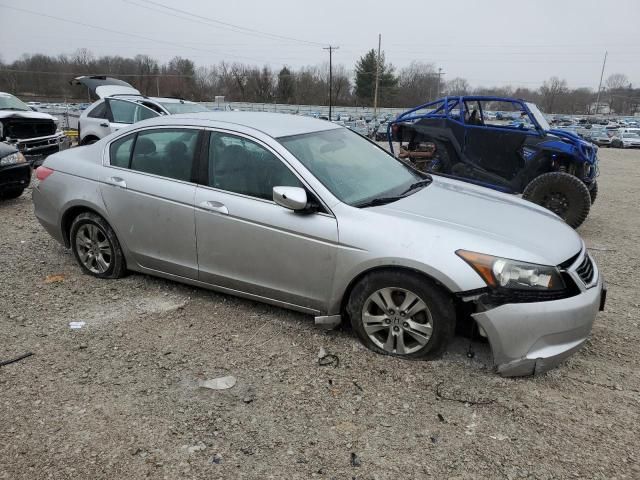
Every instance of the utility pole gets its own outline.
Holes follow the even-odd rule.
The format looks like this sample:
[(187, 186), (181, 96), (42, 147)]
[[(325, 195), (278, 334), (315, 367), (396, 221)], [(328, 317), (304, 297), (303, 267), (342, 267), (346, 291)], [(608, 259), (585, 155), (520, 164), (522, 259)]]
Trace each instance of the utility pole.
[(339, 47), (330, 45), (330, 46), (322, 48), (329, 51), (329, 58), (330, 56), (329, 63), (329, 121), (333, 120), (332, 119), (332, 55), (333, 51), (339, 49)]
[(603, 78), (606, 62), (608, 52), (606, 50), (605, 53), (602, 67), (600, 80), (597, 94), (595, 114), (598, 115), (601, 90)]
[(438, 77), (437, 90), (437, 94), (436, 99), (440, 98), (441, 86), (441, 76), (444, 75), (444, 72), (442, 72), (442, 68), (438, 68), (438, 74), (437, 72)]
[(379, 86), (380, 63), (381, 61), (381, 34), (379, 34), (379, 39), (376, 66), (375, 86), (374, 93), (374, 119), (378, 118), (377, 117), (378, 90)]
[(156, 78), (156, 82), (157, 96), (160, 97), (160, 92), (159, 79), (159, 75), (157, 75)]

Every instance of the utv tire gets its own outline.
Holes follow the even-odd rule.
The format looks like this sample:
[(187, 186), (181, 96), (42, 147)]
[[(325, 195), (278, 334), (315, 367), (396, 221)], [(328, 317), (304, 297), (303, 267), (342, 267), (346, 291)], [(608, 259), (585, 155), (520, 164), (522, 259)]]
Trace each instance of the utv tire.
[(353, 329), (363, 344), (368, 348), (377, 353), (415, 360), (428, 360), (441, 357), (454, 334), (456, 321), (454, 305), (448, 293), (434, 282), (416, 274), (402, 271), (385, 270), (369, 274), (355, 286), (350, 296), (347, 307)]
[(436, 172), (447, 173), (451, 173), (451, 162), (449, 154), (447, 147), (444, 143), (437, 141), (433, 141), (436, 148), (435, 152), (436, 154), (436, 159), (439, 160), (439, 164), (437, 168), (432, 168), (429, 170)]
[(17, 189), (8, 189), (2, 192), (0, 192), (0, 199), (14, 199), (20, 197), (24, 191), (24, 188), (19, 188)]
[(557, 214), (571, 227), (576, 228), (581, 225), (588, 216), (592, 200), (588, 188), (579, 178), (564, 172), (550, 172), (534, 178), (526, 187), (523, 193), (523, 198), (546, 208)]
[(84, 273), (103, 279), (113, 279), (123, 277), (126, 272), (126, 265), (124, 256), (114, 231), (106, 221), (98, 215), (90, 212), (80, 213), (73, 221), (70, 230), (70, 241), (73, 254)]
[(595, 202), (598, 194), (598, 185), (596, 180), (594, 180), (591, 185), (589, 189), (590, 196), (592, 206)]

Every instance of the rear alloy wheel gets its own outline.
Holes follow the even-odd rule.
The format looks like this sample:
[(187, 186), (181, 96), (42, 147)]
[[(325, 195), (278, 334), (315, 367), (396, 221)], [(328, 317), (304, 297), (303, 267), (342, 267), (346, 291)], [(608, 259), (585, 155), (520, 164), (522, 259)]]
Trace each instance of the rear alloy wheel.
[(382, 271), (372, 273), (356, 285), (351, 295), (347, 309), (355, 332), (365, 346), (378, 353), (412, 359), (430, 359), (440, 357), (453, 335), (455, 327), (455, 316), (453, 304), (445, 292), (428, 280), (413, 274), (400, 271)]
[(560, 216), (571, 227), (576, 228), (582, 224), (589, 214), (591, 203), (591, 198), (588, 188), (579, 178), (564, 172), (551, 172), (536, 177), (528, 184), (523, 193), (523, 198), (544, 207)]
[(114, 231), (103, 218), (93, 213), (86, 212), (79, 215), (75, 218), (71, 226), (70, 233), (71, 246), (75, 257), (84, 272), (100, 278), (118, 278), (123, 276), (126, 271), (124, 256)]

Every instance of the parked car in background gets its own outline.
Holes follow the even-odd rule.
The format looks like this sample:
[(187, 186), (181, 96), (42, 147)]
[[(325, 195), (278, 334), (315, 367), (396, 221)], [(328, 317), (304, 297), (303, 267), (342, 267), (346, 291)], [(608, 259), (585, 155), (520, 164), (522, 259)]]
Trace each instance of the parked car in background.
[(0, 142), (0, 199), (7, 199), (19, 197), (30, 183), (31, 177), (31, 168), (24, 156), (15, 146)]
[(606, 294), (602, 277), (579, 235), (548, 210), (521, 199), (448, 178), (420, 172), (363, 137), (333, 123), (300, 116), (258, 112), (211, 112), (159, 117), (130, 126), (88, 147), (69, 150), (49, 158), (38, 171), (33, 197), (36, 218), (55, 239), (71, 249), (83, 272), (101, 278), (119, 278), (129, 269), (285, 307), (314, 315), (318, 324), (335, 325), (348, 318), (362, 343), (375, 352), (410, 359), (432, 359), (441, 355), (453, 337), (457, 320), (475, 321), (490, 343), (498, 372), (508, 377), (544, 372), (577, 350), (586, 340)]
[(592, 128), (589, 138), (590, 141), (595, 144), (599, 147), (607, 147), (611, 146), (611, 137), (605, 129), (599, 128)]
[(80, 145), (88, 145), (124, 127), (142, 120), (152, 118), (156, 116), (209, 111), (206, 107), (197, 103), (175, 98), (155, 97), (148, 97), (143, 95), (136, 89), (124, 81), (113, 78), (101, 76), (85, 76), (75, 78), (72, 83), (86, 86), (92, 94), (100, 98), (82, 112), (78, 122), (78, 136)]
[[(442, 174), (507, 193), (517, 194), (554, 212), (575, 229), (584, 222), (597, 195), (597, 181), (598, 167), (597, 146), (568, 131), (552, 128), (536, 105), (519, 99), (482, 96), (457, 96), (444, 98), (412, 109), (400, 115), (391, 124), (392, 137), (389, 141), (392, 153), (394, 148), (393, 142), (400, 142), (400, 155), (426, 171)], [(493, 121), (483, 115), (486, 108), (502, 113)], [(510, 124), (512, 118), (519, 118), (517, 124)]]
[(637, 133), (623, 133), (619, 137), (622, 143), (622, 148), (640, 148), (640, 135)]
[(23, 154), (27, 161), (34, 165), (38, 165), (49, 155), (68, 148), (70, 144), (68, 137), (62, 132), (57, 118), (43, 112), (36, 112), (28, 105), (9, 93), (0, 92), (0, 141), (12, 145)]

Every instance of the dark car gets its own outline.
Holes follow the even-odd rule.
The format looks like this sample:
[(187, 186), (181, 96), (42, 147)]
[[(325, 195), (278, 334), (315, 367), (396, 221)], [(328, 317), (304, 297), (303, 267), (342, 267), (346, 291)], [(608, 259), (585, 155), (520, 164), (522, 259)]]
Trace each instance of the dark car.
[(14, 146), (0, 142), (0, 199), (5, 199), (16, 198), (22, 194), (24, 190), (29, 184), (31, 176), (31, 168), (24, 155), (17, 150)]
[[(584, 222), (597, 195), (596, 177), (598, 173), (597, 146), (570, 132), (552, 129), (536, 105), (519, 99), (483, 96), (444, 97), (445, 98), (419, 106), (401, 114), (389, 126), (391, 151), (395, 142), (400, 142), (399, 157), (412, 161), (419, 169), (452, 177), (507, 193), (517, 194), (554, 212), (575, 228)], [(495, 118), (485, 115), (489, 111), (501, 112)]]

